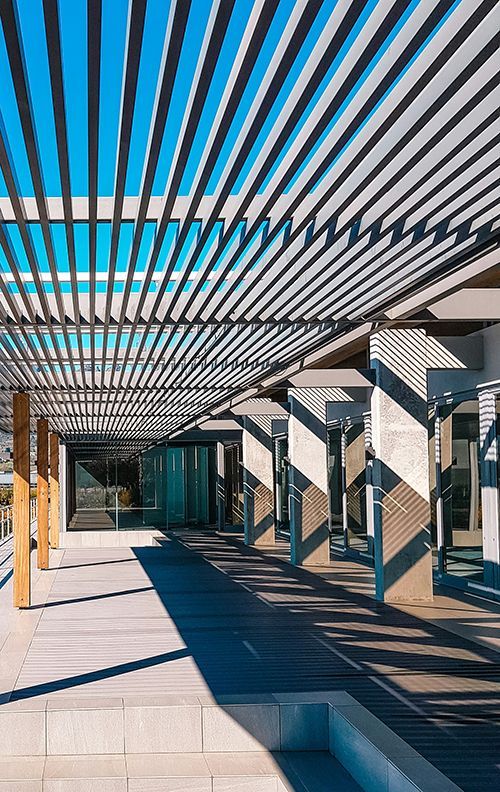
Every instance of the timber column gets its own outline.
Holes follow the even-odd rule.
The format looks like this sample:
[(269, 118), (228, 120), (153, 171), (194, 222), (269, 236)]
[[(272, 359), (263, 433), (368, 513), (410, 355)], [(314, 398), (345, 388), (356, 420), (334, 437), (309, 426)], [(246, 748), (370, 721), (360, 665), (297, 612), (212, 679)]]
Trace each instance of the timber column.
[(14, 543), (13, 574), (13, 603), (15, 607), (26, 608), (31, 605), (30, 522), (30, 428), (29, 395), (25, 393), (18, 393), (13, 395), (13, 535)]
[(51, 548), (58, 548), (59, 544), (59, 439), (56, 433), (51, 433), (50, 436), (50, 544)]

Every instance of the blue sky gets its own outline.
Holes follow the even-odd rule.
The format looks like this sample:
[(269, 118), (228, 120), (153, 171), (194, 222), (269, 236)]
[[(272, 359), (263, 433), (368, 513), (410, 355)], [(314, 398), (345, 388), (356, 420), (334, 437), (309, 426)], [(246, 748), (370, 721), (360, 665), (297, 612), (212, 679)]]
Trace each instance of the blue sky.
[[(75, 196), (88, 196), (87, 0), (58, 0), (70, 169), (71, 192)], [(48, 196), (61, 196), (61, 190), (44, 23), (42, 0), (17, 0), (17, 16), (45, 191)], [(100, 196), (113, 196), (129, 3), (125, 0), (103, 0), (100, 86), (98, 188)], [(168, 0), (148, 0), (129, 155), (125, 195), (135, 195), (139, 192), (170, 7)], [(193, 0), (154, 180), (153, 195), (163, 194), (210, 11), (208, 0)], [(236, 0), (179, 191), (184, 196), (193, 188), (193, 180), (252, 9), (253, 0)], [(295, 0), (280, 1), (205, 192), (213, 194), (295, 4)], [(0, 128), (9, 148), (11, 163), (21, 196), (34, 195), (15, 97), (3, 32), (0, 25)], [(238, 193), (294, 85), (300, 80), (301, 71), (336, 6), (336, 0), (325, 0), (246, 160), (231, 192)], [(371, 24), (371, 15), (381, 0), (369, 0), (299, 121), (260, 190), (264, 189), (304, 124), (314, 122), (316, 105), (364, 27)], [(288, 190), (337, 122), (360, 87), (374, 70), (400, 29), (423, 0), (412, 0), (394, 30), (388, 30), (385, 40), (305, 162), (289, 182)], [(78, 270), (83, 276), (89, 269), (89, 243), (88, 224), (75, 225), (75, 250)], [(104, 273), (108, 270), (111, 234), (111, 223), (99, 223), (97, 241), (97, 273)], [(58, 273), (69, 272), (67, 244), (63, 225), (52, 224), (51, 230)], [(133, 224), (121, 223), (116, 273), (125, 274), (132, 244)], [(20, 272), (29, 273), (29, 263), (17, 227), (6, 224), (6, 233)], [(156, 235), (155, 223), (145, 223), (136, 270), (144, 273)], [(30, 227), (31, 240), (40, 273), (50, 272), (40, 227), (34, 222)], [(155, 271), (164, 268), (179, 232), (177, 223), (169, 223)], [(201, 232), (200, 223), (193, 223), (174, 270), (181, 273)], [(223, 228), (218, 224), (196, 263), (195, 271), (203, 266), (203, 255), (208, 255)], [(10, 271), (5, 253), (0, 252), (0, 268), (5, 272)], [(0, 171), (0, 196), (9, 195)], [(106, 282), (99, 282), (97, 290), (106, 290)], [(242, 223), (235, 233), (241, 235), (245, 231)], [(66, 292), (71, 286), (65, 282), (61, 287)], [(132, 290), (141, 288), (139, 280)]]

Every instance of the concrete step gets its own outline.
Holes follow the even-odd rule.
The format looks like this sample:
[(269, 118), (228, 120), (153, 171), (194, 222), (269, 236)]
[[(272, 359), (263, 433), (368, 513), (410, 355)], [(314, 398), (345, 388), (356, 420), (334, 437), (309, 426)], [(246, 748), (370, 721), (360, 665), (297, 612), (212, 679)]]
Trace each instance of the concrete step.
[[(456, 786), (351, 696), (342, 691), (320, 693), (224, 697), (169, 696), (116, 698), (64, 698), (59, 696), (13, 701), (0, 705), (0, 789), (15, 792), (95, 792), (171, 792), (175, 790), (263, 792), (330, 792), (362, 789), (377, 792), (425, 791), (460, 792)], [(182, 783), (171, 785), (171, 778), (182, 778)]]
[(0, 760), (0, 789), (15, 792), (77, 792), (90, 789), (100, 792), (164, 792), (178, 790), (197, 792), (323, 792), (357, 792), (362, 790), (328, 752), (317, 752), (313, 755), (300, 754), (300, 763), (288, 754), (257, 753), (135, 754), (53, 756), (45, 758), (19, 757)]

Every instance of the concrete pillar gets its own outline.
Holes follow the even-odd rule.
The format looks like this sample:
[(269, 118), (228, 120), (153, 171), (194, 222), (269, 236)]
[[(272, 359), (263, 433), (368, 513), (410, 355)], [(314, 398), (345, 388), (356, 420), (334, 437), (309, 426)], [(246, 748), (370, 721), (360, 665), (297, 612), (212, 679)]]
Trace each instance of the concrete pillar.
[(290, 464), (289, 471), (291, 560), (295, 565), (328, 565), (330, 561), (330, 541), (328, 527), (328, 509), (326, 427), (326, 403), (332, 399), (327, 388), (289, 389), (291, 410), (288, 435)]
[(272, 444), (272, 419), (268, 416), (248, 416), (244, 418), (243, 431), (243, 478), (244, 500), (244, 529), (245, 543), (249, 545), (272, 545), (275, 541), (274, 508), (274, 499), (273, 492), (274, 486)]
[(376, 377), (371, 400), (372, 428), (372, 440), (375, 452), (372, 475), (373, 493), (374, 556), (377, 599), (390, 602), (432, 599), (432, 568), (430, 522), (427, 391), (427, 347), (425, 331), (418, 329), (387, 329), (373, 335), (370, 341), (370, 359)]
[(482, 529), (483, 539), (484, 583), (491, 588), (500, 588), (500, 507), (497, 487), (498, 465), (497, 423), (496, 404), (496, 394), (489, 391), (482, 391), (479, 395), (480, 450)]
[(225, 450), (224, 443), (220, 442), (217, 442), (216, 447), (216, 499), (217, 521), (217, 527), (219, 531), (224, 531), (225, 527)]

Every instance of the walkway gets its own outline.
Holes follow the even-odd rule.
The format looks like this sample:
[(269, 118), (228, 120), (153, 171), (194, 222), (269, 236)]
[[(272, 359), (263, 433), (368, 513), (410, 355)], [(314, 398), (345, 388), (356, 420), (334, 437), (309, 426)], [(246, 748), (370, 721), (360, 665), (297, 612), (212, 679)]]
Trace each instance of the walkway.
[(398, 609), (375, 603), (362, 589), (370, 585), (363, 581), (356, 591), (328, 581), (310, 571), (294, 568), (274, 555), (243, 547), (240, 542), (200, 532), (188, 532), (166, 539), (162, 548), (65, 550), (61, 557), (46, 604), (39, 605), (40, 618), (17, 679), (13, 697), (138, 695), (162, 692), (213, 694), (221, 703), (226, 695), (242, 696), (246, 693), (346, 689), (466, 791), (500, 788), (500, 655), (491, 648), (484, 647)]

